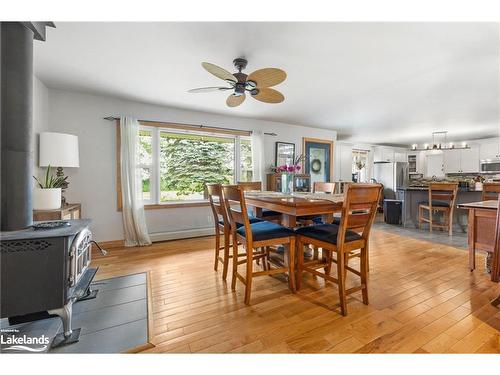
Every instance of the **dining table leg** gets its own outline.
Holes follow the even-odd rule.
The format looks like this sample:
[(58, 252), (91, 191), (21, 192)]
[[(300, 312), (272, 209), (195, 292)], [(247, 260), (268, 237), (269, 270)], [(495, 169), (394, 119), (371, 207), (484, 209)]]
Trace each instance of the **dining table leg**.
[(282, 218), (283, 226), (290, 228), (294, 228), (296, 225), (297, 216), (287, 214), (283, 214), (283, 220)]

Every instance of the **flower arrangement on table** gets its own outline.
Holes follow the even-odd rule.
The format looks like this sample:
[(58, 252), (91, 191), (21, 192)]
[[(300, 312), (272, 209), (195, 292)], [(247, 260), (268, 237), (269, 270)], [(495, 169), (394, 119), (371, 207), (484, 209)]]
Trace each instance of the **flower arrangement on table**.
[(274, 167), (275, 172), (282, 173), (281, 179), (282, 179), (281, 185), (281, 189), (283, 193), (289, 193), (293, 192), (294, 188), (294, 174), (300, 172), (301, 168), (300, 162), (301, 163), (303, 159), (303, 155), (301, 155), (294, 159), (292, 164), (288, 164)]

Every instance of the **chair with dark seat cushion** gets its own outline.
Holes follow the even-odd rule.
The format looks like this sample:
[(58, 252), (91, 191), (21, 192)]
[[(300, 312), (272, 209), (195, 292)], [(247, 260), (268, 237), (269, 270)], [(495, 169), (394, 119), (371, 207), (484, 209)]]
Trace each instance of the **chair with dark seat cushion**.
[[(450, 202), (446, 201), (437, 200), (433, 200), (432, 202), (432, 206), (439, 207), (450, 207)], [(427, 200), (417, 203), (420, 205), (430, 206), (429, 205), (429, 201)]]
[[(270, 221), (274, 221), (281, 224), (282, 217), (282, 213), (278, 212), (267, 209), (261, 209), (261, 214), (257, 217)], [(244, 191), (262, 191), (262, 182), (258, 181), (246, 182), (239, 181), (237, 186), (241, 186)]]
[[(300, 234), (305, 236), (334, 244), (337, 244), (338, 233), (339, 229), (339, 225), (333, 224), (319, 224), (321, 225), (316, 225), (299, 228), (295, 231), (296, 234)], [(345, 242), (348, 242), (358, 240), (362, 238), (360, 234), (349, 230), (347, 230), (345, 236)]]
[[(208, 193), (209, 200), (213, 214), (215, 227), (215, 257), (214, 270), (217, 271), (219, 262), (223, 264), (223, 271), (222, 276), (223, 280), (226, 280), (228, 271), (229, 259), (233, 256), (230, 254), (231, 240), (231, 232), (230, 221), (227, 215), (227, 211), (224, 204), (223, 193), (221, 185), (222, 184), (210, 183), (205, 185)], [(221, 246), (220, 239), (222, 234), (224, 237), (224, 242)], [(223, 257), (220, 256), (220, 250), (223, 250)]]
[(498, 200), (500, 197), (500, 182), (484, 182), (483, 185), (482, 196), (481, 200), (483, 201), (492, 200)]
[[(311, 245), (322, 249), (323, 258), (305, 262), (302, 256), (297, 256), (297, 290), (301, 286), (303, 270), (316, 276), (321, 277), (338, 285), (341, 311), (342, 315), (347, 315), (347, 295), (362, 290), (363, 304), (368, 304), (368, 289), (367, 284), (369, 235), (376, 212), (382, 188), (382, 184), (371, 184), (358, 183), (346, 185), (345, 196), (339, 225), (333, 224), (324, 224), (305, 227), (296, 230), (297, 240), (297, 253), (300, 254), (304, 247)], [(346, 277), (348, 271), (360, 277), (361, 285), (346, 290)], [(349, 267), (348, 260), (355, 257), (360, 258), (360, 270)], [(337, 277), (330, 276), (332, 263), (337, 263)], [(319, 268), (324, 268), (324, 272), (319, 272)], [(336, 257), (332, 256), (335, 252)]]
[[(257, 222), (250, 225), (253, 241), (261, 241), (284, 237), (294, 235), (294, 231), (290, 229), (275, 223), (266, 221), (260, 221), (262, 222)], [(244, 226), (237, 229), (237, 233), (242, 236), (246, 238), (246, 234)]]
[[(336, 190), (336, 182), (320, 182), (316, 181), (313, 185), (313, 193), (334, 194)], [(324, 224), (322, 215), (310, 215), (306, 216), (298, 217), (298, 222), (303, 225), (307, 225), (311, 223), (318, 224)]]
[[(264, 221), (263, 220), (256, 218), (252, 216), (249, 216), (249, 221), (251, 224), (256, 223)], [(238, 229), (239, 228), (243, 226), (243, 223), (236, 223)], [(220, 221), (219, 219), (219, 224), (224, 225), (224, 221), (222, 218)]]
[[(458, 182), (454, 183), (445, 182), (447, 183), (433, 183), (429, 184), (428, 199), (418, 204), (418, 216), (419, 228), (421, 229), (423, 223), (427, 222), (429, 225), (429, 231), (432, 232), (434, 226), (436, 227), (448, 230), (449, 235), (452, 236), (454, 207), (458, 189)], [(444, 223), (435, 222), (433, 219), (433, 213), (442, 213), (444, 218)], [(427, 216), (423, 215), (427, 211)]]
[[(242, 243), (247, 253), (239, 254), (237, 248), (233, 246), (233, 267), (231, 289), (235, 290), (237, 279), (244, 283), (245, 287), (245, 304), (250, 304), (252, 281), (254, 277), (279, 273), (288, 273), (289, 288), (295, 293), (295, 233), (291, 230), (278, 224), (267, 221), (263, 221), (251, 224), (248, 215), (244, 194), (244, 188), (240, 186), (223, 185), (224, 200), (233, 233), (233, 238)], [(288, 255), (288, 262), (284, 266), (272, 268), (269, 259), (270, 252), (275, 251), (271, 247), (275, 247), (279, 245), (283, 245), (287, 247)], [(254, 271), (254, 261), (261, 260), (263, 271)], [(245, 265), (246, 272), (241, 274), (238, 270), (239, 265)], [(243, 223), (243, 226), (238, 229), (236, 223)], [(261, 249), (261, 251), (255, 251), (255, 249)]]

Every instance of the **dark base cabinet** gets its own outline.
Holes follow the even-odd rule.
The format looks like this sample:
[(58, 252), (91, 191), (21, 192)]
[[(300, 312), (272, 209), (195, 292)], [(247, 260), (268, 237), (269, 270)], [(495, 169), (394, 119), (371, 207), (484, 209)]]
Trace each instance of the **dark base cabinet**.
[[(303, 192), (311, 192), (310, 174), (294, 174), (294, 191)], [(276, 191), (281, 192), (282, 187), (281, 186), (282, 177), (282, 173), (275, 173), (271, 174), (267, 174), (267, 191)]]

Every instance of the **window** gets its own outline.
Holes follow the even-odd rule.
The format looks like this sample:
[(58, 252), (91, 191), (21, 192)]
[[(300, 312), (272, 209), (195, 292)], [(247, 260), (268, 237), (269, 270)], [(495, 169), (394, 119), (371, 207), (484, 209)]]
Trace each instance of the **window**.
[(251, 139), (247, 136), (155, 127), (141, 126), (140, 131), (140, 155), (138, 168), (142, 179), (142, 193), (145, 204), (155, 205), (179, 202), (199, 202), (207, 199), (204, 187), (206, 183), (234, 184), (238, 181), (252, 181), (253, 171), (251, 145)]
[(352, 155), (352, 169), (353, 179), (357, 180), (354, 182), (367, 182), (368, 178), (367, 170), (368, 162), (368, 151), (364, 150), (353, 150)]

